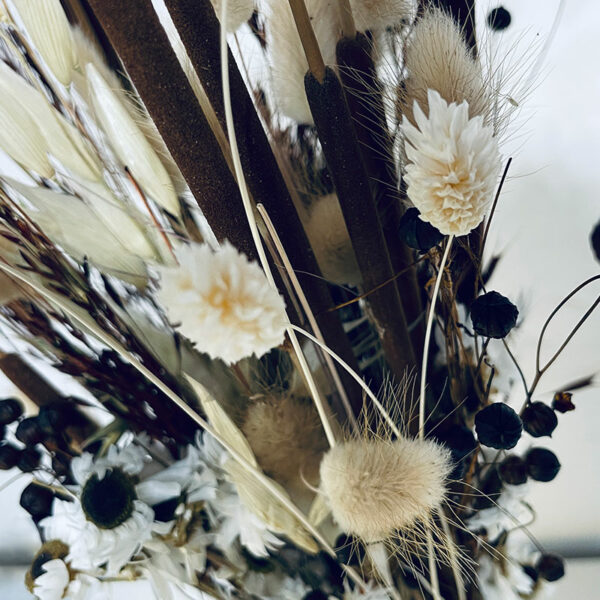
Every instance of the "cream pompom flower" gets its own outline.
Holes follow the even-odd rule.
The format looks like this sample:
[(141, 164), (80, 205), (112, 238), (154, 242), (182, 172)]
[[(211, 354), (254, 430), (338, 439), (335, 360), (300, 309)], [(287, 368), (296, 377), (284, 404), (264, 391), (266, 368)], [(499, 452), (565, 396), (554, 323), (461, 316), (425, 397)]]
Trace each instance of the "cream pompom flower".
[(177, 253), (180, 267), (158, 267), (161, 283), (158, 298), (172, 321), (180, 323), (183, 334), (196, 343), (198, 349), (213, 358), (220, 358), (229, 365), (253, 354), (260, 356), (283, 342), (287, 321), (284, 302), (278, 292), (271, 287), (258, 264), (251, 262), (226, 241), (219, 249), (213, 252), (208, 245), (193, 244), (180, 249)]
[(420, 212), (421, 219), (432, 224), (444, 234), (459, 236), (466, 235), (482, 221), (490, 202), (500, 170), (500, 153), (491, 127), (485, 125), (482, 116), (469, 117), (469, 106), (467, 101), (448, 104), (436, 91), (428, 90), (429, 117), (427, 117), (415, 101), (414, 116), (417, 128), (404, 117), (402, 128), (405, 139), (405, 150), (408, 161), (405, 170), (408, 197)]

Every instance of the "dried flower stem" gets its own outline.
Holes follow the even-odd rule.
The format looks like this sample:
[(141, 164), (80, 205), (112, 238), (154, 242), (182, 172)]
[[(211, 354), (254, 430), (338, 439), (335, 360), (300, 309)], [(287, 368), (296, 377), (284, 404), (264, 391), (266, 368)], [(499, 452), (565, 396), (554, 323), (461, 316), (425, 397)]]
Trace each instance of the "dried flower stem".
[(250, 258), (256, 258), (256, 252), (240, 201), (239, 191), (211, 129), (150, 2), (120, 2), (116, 0), (90, 0), (90, 5), (116, 50), (175, 161), (218, 239), (227, 239)]
[[(305, 79), (305, 87), (327, 164), (334, 183), (365, 287), (371, 289), (394, 276), (378, 216), (374, 204), (367, 175), (363, 163), (354, 128), (341, 83), (335, 73), (329, 67), (321, 83), (310, 72)], [(415, 364), (415, 358), (401, 301), (396, 286), (384, 286), (371, 295), (369, 300), (373, 315), (382, 343), (387, 361), (396, 378), (400, 381)]]
[(403, 213), (403, 206), (399, 200), (398, 181), (389, 159), (393, 155), (392, 142), (387, 126), (381, 86), (372, 56), (373, 43), (363, 34), (359, 33), (353, 38), (343, 38), (337, 43), (336, 56), (341, 78), (367, 173), (376, 199), (376, 204), (392, 265), (394, 272), (403, 272), (395, 284), (398, 288), (408, 324), (417, 322), (411, 333), (415, 353), (420, 352), (424, 335), (424, 326), (421, 320), (422, 307), (419, 289), (410, 251), (398, 236), (399, 221)]
[[(230, 52), (228, 52), (230, 94), (236, 131), (240, 132), (237, 142), (244, 173), (250, 194), (254, 202), (264, 204), (272, 219), (276, 230), (286, 233), (286, 250), (294, 269), (321, 276), (320, 271), (288, 190), (275, 159), (269, 142), (245, 83)], [(220, 27), (210, 0), (164, 0), (167, 6), (191, 61), (222, 128), (226, 130), (225, 113), (221, 77), (221, 61), (219, 35)], [(303, 284), (304, 292), (324, 338), (331, 347), (357, 370), (358, 366), (338, 315), (332, 318), (327, 314), (334, 305), (326, 283), (317, 277), (305, 278)], [(359, 414), (362, 405), (360, 391), (343, 371), (333, 377), (341, 378), (350, 404), (349, 419)]]
[(322, 83), (325, 77), (326, 69), (312, 25), (305, 5), (304, 0), (289, 0), (290, 6), (302, 45), (306, 56), (310, 71), (319, 83)]

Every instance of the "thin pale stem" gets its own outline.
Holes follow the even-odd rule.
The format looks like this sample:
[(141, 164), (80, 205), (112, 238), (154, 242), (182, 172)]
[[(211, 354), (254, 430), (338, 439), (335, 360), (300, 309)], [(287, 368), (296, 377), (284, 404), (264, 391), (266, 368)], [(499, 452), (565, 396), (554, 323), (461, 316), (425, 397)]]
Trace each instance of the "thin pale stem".
[[(317, 338), (324, 344), (326, 343), (317, 322), (313, 312), (301, 286), (287, 254), (271, 219), (264, 205), (258, 203), (257, 208), (262, 217), (288, 275), (293, 287), (311, 326)], [(325, 360), (335, 384), (339, 395), (346, 410), (347, 416), (355, 428), (357, 428), (357, 423), (341, 380), (330, 355), (324, 352)]]
[[(221, 26), (220, 40), (221, 62), (221, 72), (225, 115), (228, 135), (236, 178), (254, 243), (257, 251), (260, 262), (270, 285), (277, 291), (276, 286), (259, 232), (245, 178), (238, 147), (234, 123), (230, 91), (227, 36), (226, 28)], [(335, 446), (335, 436), (321, 396), (318, 390), (295, 333), (288, 326), (287, 331), (309, 389), (312, 396), (330, 446)], [(222, 24), (227, 23), (227, 0), (222, 0), (220, 19)]]

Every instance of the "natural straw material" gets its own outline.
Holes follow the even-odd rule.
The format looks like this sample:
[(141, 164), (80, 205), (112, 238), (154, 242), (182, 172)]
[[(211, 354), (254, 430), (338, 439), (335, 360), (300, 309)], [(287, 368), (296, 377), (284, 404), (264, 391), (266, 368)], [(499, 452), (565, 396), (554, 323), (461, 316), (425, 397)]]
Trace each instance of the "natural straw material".
[(150, 2), (139, 0), (124, 2), (113, 0), (90, 0), (90, 5), (118, 54), (175, 161), (218, 239), (227, 239), (252, 260), (257, 256), (244, 213), (238, 189), (217, 142)]

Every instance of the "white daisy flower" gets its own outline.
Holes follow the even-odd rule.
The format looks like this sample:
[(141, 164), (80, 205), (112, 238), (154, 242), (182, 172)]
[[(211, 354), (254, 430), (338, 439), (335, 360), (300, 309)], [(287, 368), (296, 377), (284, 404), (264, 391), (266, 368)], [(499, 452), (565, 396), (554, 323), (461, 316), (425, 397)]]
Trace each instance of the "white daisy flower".
[(62, 599), (66, 588), (69, 585), (70, 577), (68, 569), (64, 561), (60, 559), (53, 559), (43, 564), (42, 569), (43, 573), (35, 579), (34, 588), (34, 593), (39, 600), (58, 600)]
[(40, 522), (47, 539), (59, 539), (69, 546), (67, 560), (75, 570), (88, 570), (98, 568), (106, 564), (107, 574), (115, 574), (135, 555), (152, 534), (154, 518), (154, 511), (137, 497), (134, 477), (142, 470), (146, 457), (146, 452), (132, 443), (124, 447), (111, 446), (106, 456), (95, 460), (91, 454), (86, 453), (72, 460), (72, 471), (77, 485), (75, 489), (76, 500), (72, 502), (55, 499), (53, 506), (53, 514)]
[(177, 253), (180, 266), (176, 267), (157, 266), (161, 279), (161, 287), (157, 295), (170, 319), (181, 324), (182, 332), (195, 343), (200, 351), (231, 364), (253, 354), (260, 356), (283, 342), (287, 319), (283, 298), (270, 285), (258, 264), (251, 262), (226, 241), (219, 249), (213, 252), (208, 245), (193, 244), (181, 247)]
[(500, 152), (491, 127), (484, 125), (483, 117), (477, 115), (469, 120), (469, 107), (467, 102), (448, 104), (435, 90), (428, 90), (429, 116), (425, 115), (416, 101), (414, 107), (415, 128), (404, 116), (402, 128), (405, 139), (405, 150), (408, 161), (405, 170), (408, 197), (421, 214), (421, 219), (432, 224), (443, 234), (461, 236), (467, 234), (481, 222), (491, 201), (500, 169)]

